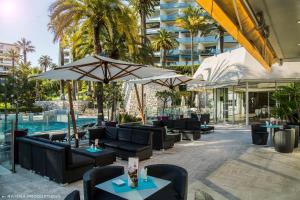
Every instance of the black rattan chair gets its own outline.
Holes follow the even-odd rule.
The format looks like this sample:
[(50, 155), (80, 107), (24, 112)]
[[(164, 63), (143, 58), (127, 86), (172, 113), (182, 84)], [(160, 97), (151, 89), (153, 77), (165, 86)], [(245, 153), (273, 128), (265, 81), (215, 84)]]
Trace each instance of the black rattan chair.
[(80, 192), (78, 190), (74, 190), (74, 191), (67, 195), (64, 200), (80, 200)]
[(114, 199), (119, 200), (123, 200), (123, 198), (119, 197), (116, 196), (109, 193), (96, 188), (95, 186), (100, 183), (102, 183), (106, 181), (124, 174), (124, 168), (121, 166), (106, 166), (104, 167), (97, 167), (90, 170), (86, 172), (83, 176), (83, 180), (84, 198), (86, 200), (99, 200), (97, 199), (106, 200), (110, 200)]
[(182, 200), (186, 200), (187, 198), (187, 193), (188, 175), (187, 171), (183, 168), (175, 165), (163, 164), (156, 164), (154, 165), (150, 165), (145, 167), (148, 171), (148, 175), (167, 180), (171, 181), (171, 184), (157, 193), (151, 196), (149, 199), (155, 199)]

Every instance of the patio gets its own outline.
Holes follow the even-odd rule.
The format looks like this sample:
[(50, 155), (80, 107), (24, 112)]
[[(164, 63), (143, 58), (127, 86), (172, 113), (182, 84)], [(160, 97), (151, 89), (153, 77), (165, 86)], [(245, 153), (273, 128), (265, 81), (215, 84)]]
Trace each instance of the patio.
[[(252, 145), (250, 130), (243, 127), (231, 126), (223, 126), (219, 125), (213, 134), (202, 135), (201, 140), (192, 142), (185, 141), (175, 144), (174, 148), (163, 151), (154, 151), (152, 158), (141, 162), (142, 166), (158, 163), (165, 163), (178, 165), (183, 167), (188, 171), (189, 181), (189, 190), (188, 199), (195, 199), (195, 192), (201, 190), (207, 192), (216, 199), (298, 199), (300, 192), (299, 168), (300, 156), (300, 151), (296, 148), (292, 154), (282, 154), (278, 153), (272, 148), (261, 146)], [(17, 167), (17, 173), (6, 175), (0, 177), (0, 191), (1, 195), (18, 195), (10, 199), (16, 199), (27, 195), (31, 195), (47, 199), (63, 199), (67, 194), (75, 189), (79, 189), (83, 200), (82, 181), (78, 181), (74, 183), (65, 185), (58, 184), (20, 167)], [(127, 166), (127, 162), (119, 159), (113, 164)]]

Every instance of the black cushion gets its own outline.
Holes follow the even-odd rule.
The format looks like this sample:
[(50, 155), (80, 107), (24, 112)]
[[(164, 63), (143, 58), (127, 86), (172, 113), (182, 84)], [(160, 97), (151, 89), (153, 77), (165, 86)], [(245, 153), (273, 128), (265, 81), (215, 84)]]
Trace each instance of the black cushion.
[(149, 142), (149, 135), (150, 137), (149, 131), (134, 129), (132, 133), (132, 136), (131, 141), (134, 143), (143, 145), (147, 145)]
[(176, 120), (166, 120), (168, 121), (163, 121), (165, 126), (167, 126), (167, 128), (172, 128), (170, 129), (174, 128), (174, 121)]
[(174, 129), (178, 129), (181, 130), (186, 129), (186, 120), (184, 119), (177, 119), (179, 120), (174, 120)]
[(131, 135), (132, 131), (131, 129), (123, 128), (119, 128), (118, 133), (118, 139), (119, 141), (123, 141), (130, 142), (131, 140)]
[(149, 149), (149, 146), (142, 145), (138, 144), (128, 143), (122, 143), (124, 144), (119, 144), (118, 148), (122, 150), (130, 151), (131, 152), (139, 152), (144, 150)]
[(114, 127), (107, 127), (105, 128), (106, 132), (106, 136), (109, 140), (110, 139), (116, 140), (118, 137), (118, 128)]
[(99, 144), (105, 144), (111, 142), (115, 141), (114, 140), (106, 138), (102, 138), (104, 139), (99, 139), (98, 143), (99, 141)]
[(72, 157), (73, 158), (72, 162), (73, 163), (68, 165), (68, 169), (72, 169), (77, 168), (88, 165), (89, 164), (93, 164), (93, 159), (87, 157), (76, 153), (74, 151)]
[(192, 120), (187, 120), (186, 123), (186, 129), (191, 130), (200, 130), (201, 126), (200, 121)]
[(120, 143), (119, 141), (113, 141), (105, 143), (105, 146), (114, 148), (118, 148), (118, 147)]
[(65, 153), (67, 164), (72, 164), (72, 156), (71, 145), (64, 143), (57, 142), (48, 140), (43, 138), (37, 138), (29, 137), (35, 140), (43, 142), (48, 144), (52, 144), (57, 146), (64, 147), (65, 149)]

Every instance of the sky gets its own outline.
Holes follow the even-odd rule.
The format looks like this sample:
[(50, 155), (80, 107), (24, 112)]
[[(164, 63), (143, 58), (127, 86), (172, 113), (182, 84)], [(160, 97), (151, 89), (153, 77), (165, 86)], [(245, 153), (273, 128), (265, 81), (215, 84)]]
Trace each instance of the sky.
[(47, 25), (49, 22), (49, 16), (48, 7), (55, 0), (0, 0), (0, 42), (9, 43), (14, 43), (24, 37), (28, 40), (32, 41), (32, 44), (36, 47), (36, 52), (28, 54), (28, 59), (34, 66), (38, 66), (38, 60), (41, 55), (49, 55), (52, 59), (54, 63), (58, 64), (58, 44), (53, 44), (53, 34), (48, 30)]

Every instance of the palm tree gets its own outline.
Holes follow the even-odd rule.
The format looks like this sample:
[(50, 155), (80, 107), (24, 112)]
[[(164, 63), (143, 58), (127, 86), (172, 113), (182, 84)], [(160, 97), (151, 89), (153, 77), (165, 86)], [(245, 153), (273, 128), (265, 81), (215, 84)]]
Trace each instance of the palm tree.
[(224, 51), (224, 39), (225, 29), (221, 26), (214, 20), (209, 16), (207, 14), (205, 17), (209, 23), (209, 26), (205, 32), (207, 32), (204, 34), (209, 35), (214, 35), (219, 38), (220, 48), (220, 53), (223, 53)]
[(192, 70), (192, 74), (194, 74), (194, 61), (193, 57), (194, 53), (194, 38), (199, 31), (201, 31), (201, 35), (203, 36), (203, 34), (208, 27), (209, 23), (208, 25), (207, 19), (204, 16), (205, 12), (203, 9), (196, 7), (189, 6), (189, 7), (183, 10), (183, 17), (178, 18), (176, 21), (177, 26), (189, 31), (190, 32), (191, 44), (191, 54)]
[[(10, 58), (10, 59), (12, 62), (12, 69), (13, 85), (13, 89), (17, 88), (16, 87), (16, 82), (15, 77), (16, 73), (16, 69), (15, 65), (18, 61), (20, 57), (20, 56), (17, 50), (15, 49), (9, 49), (5, 54), (6, 57)], [(15, 122), (15, 128), (18, 129), (18, 92), (16, 91), (14, 91), (14, 98), (16, 98), (16, 105)]]
[(157, 37), (156, 36), (152, 42), (153, 47), (155, 51), (161, 51), (162, 55), (161, 56), (161, 62), (163, 67), (165, 67), (166, 63), (166, 59), (167, 51), (173, 49), (177, 47), (178, 43), (175, 37), (170, 33), (165, 30), (161, 30), (160, 29), (159, 34)]
[(51, 60), (50, 56), (46, 55), (44, 55), (40, 57), (38, 61), (41, 67), (43, 67), (45, 73), (47, 71), (47, 67), (48, 69), (51, 65), (52, 67), (52, 58)]
[(27, 63), (27, 53), (31, 52), (35, 52), (35, 48), (31, 43), (31, 41), (24, 39), (26, 38), (21, 38), (21, 40), (17, 41), (16, 44), (23, 52), (23, 62), (26, 63)]
[[(117, 24), (118, 30), (123, 31), (125, 34), (130, 33), (130, 26), (127, 25), (126, 19), (124, 19), (125, 5), (120, 2), (120, 0), (57, 0), (49, 7), (50, 13), (50, 18), (51, 20), (50, 25), (55, 33), (55, 37), (59, 38), (69, 30), (77, 30), (81, 26), (87, 27), (88, 34), (92, 36), (93, 42), (94, 54), (98, 55), (102, 53), (102, 45), (100, 41), (100, 36), (101, 30), (111, 26), (113, 24)], [(98, 81), (97, 85), (97, 89), (98, 119), (98, 123), (104, 120), (103, 105), (103, 83)], [(70, 107), (71, 116), (74, 123), (75, 120), (74, 112)], [(76, 129), (76, 124), (73, 123), (74, 129)]]
[(146, 18), (150, 16), (155, 10), (155, 6), (160, 3), (159, 2), (158, 0), (129, 0), (130, 3), (138, 14), (140, 19), (140, 25), (141, 39), (141, 43), (144, 44), (146, 43)]

